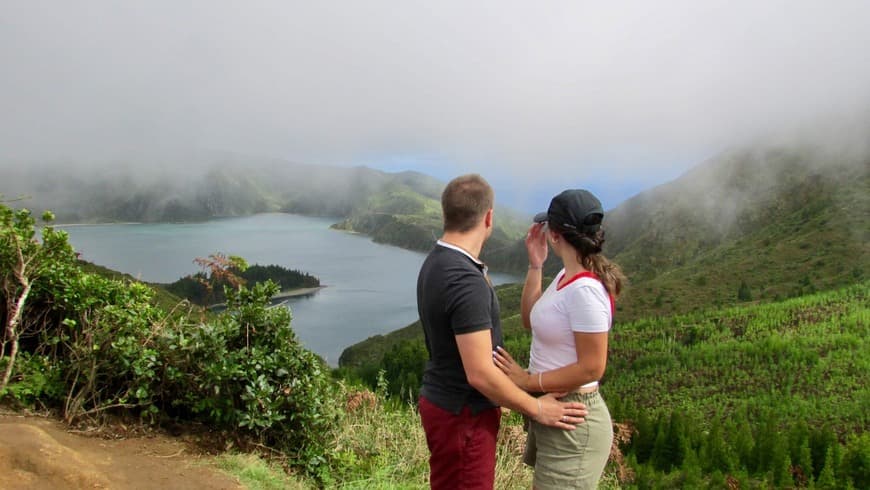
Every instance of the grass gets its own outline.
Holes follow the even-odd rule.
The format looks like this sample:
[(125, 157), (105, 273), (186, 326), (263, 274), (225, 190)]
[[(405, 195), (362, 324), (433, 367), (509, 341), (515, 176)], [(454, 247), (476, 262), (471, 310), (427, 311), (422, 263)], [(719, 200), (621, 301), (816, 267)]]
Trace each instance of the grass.
[[(345, 490), (383, 490), (428, 489), (428, 449), (418, 413), (412, 404), (390, 400), (364, 389), (340, 385), (338, 397), (346, 406), (340, 428), (328, 436), (333, 452), (332, 462), (327, 472), (323, 487)], [(215, 463), (223, 471), (235, 477), (248, 489), (257, 490), (319, 488), (311, 479), (285, 474), (280, 465), (268, 462), (261, 457), (250, 454), (227, 453), (217, 458)], [(526, 490), (531, 488), (533, 472), (521, 460), (525, 439), (521, 418), (514, 413), (503, 416), (498, 445), (495, 489), (500, 490)], [(609, 467), (604, 476), (599, 489), (616, 490), (620, 488), (614, 469)]]
[[(346, 489), (428, 489), (428, 462), (429, 454), (423, 429), (416, 409), (412, 404), (393, 401), (366, 391), (352, 391), (347, 395), (349, 400), (369, 400), (359, 405), (349, 401), (344, 428), (333, 435), (335, 451), (352, 464), (335, 484), (335, 488)], [(525, 434), (522, 429), (522, 419), (517, 413), (508, 413), (503, 417), (498, 440), (495, 488), (501, 490), (525, 490), (531, 488), (533, 471), (522, 462), (522, 454), (525, 444)], [(614, 472), (609, 470), (602, 484), (601, 489), (619, 489)]]
[(331, 443), (340, 464), (335, 475), (337, 488), (349, 489), (362, 488), (427, 488), (428, 450), (417, 412), (409, 405), (388, 401), (367, 391), (347, 391), (343, 388), (346, 393), (346, 411), (339, 429), (333, 434)]
[(215, 458), (214, 464), (222, 471), (236, 478), (246, 488), (250, 490), (303, 490), (313, 487), (310, 483), (303, 479), (286, 474), (280, 466), (269, 462), (254, 454), (226, 453)]

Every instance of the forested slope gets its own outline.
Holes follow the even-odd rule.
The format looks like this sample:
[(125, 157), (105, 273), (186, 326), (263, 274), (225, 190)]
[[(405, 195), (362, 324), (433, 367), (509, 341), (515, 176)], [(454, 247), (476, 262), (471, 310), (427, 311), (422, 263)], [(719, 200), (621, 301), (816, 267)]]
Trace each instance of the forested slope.
[(727, 305), (750, 299), (768, 301), (847, 285), (870, 277), (870, 152), (838, 152), (822, 147), (793, 146), (730, 152), (699, 166), (677, 180), (635, 196), (606, 215), (607, 240), (605, 251), (623, 267), (631, 282), (620, 304), (620, 319), (630, 319), (691, 311), (711, 305)]

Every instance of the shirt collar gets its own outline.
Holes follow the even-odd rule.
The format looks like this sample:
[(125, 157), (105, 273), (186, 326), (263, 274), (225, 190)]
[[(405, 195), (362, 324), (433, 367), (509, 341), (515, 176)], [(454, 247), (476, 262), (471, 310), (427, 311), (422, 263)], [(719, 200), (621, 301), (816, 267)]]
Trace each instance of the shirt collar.
[(439, 239), (436, 243), (441, 246), (447, 248), (457, 251), (463, 254), (471, 259), (476, 264), (482, 268), (485, 275), (488, 269), (486, 265), (481, 261), (473, 256), (465, 250), (457, 246), (443, 241)]

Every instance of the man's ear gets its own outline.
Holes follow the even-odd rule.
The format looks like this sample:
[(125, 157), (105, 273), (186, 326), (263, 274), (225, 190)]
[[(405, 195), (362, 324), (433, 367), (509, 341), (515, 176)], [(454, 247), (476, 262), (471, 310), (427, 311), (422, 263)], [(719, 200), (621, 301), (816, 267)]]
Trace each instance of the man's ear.
[(486, 228), (491, 228), (493, 225), (493, 215), (494, 211), (492, 208), (486, 213), (485, 218), (485, 220), (484, 220)]

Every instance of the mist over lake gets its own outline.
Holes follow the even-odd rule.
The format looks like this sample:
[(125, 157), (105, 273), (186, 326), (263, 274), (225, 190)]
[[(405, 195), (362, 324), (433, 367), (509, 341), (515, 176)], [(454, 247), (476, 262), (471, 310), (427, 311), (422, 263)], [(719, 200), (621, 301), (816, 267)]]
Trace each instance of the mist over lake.
[[(286, 302), (293, 315), (292, 327), (305, 345), (335, 366), (344, 347), (377, 334), (382, 334), (403, 327), (417, 319), (415, 286), (417, 273), (425, 255), (373, 242), (369, 237), (333, 230), (328, 227), (336, 220), (275, 213), (191, 223), (123, 224), (61, 226), (69, 233), (70, 241), (83, 259), (133, 276), (144, 281), (168, 283), (199, 270), (192, 259), (219, 252), (242, 256), (251, 264), (275, 264), (309, 273), (320, 278), (323, 288), (312, 296), (292, 298)], [(515, 282), (519, 278), (503, 274), (492, 274), (493, 283)]]

